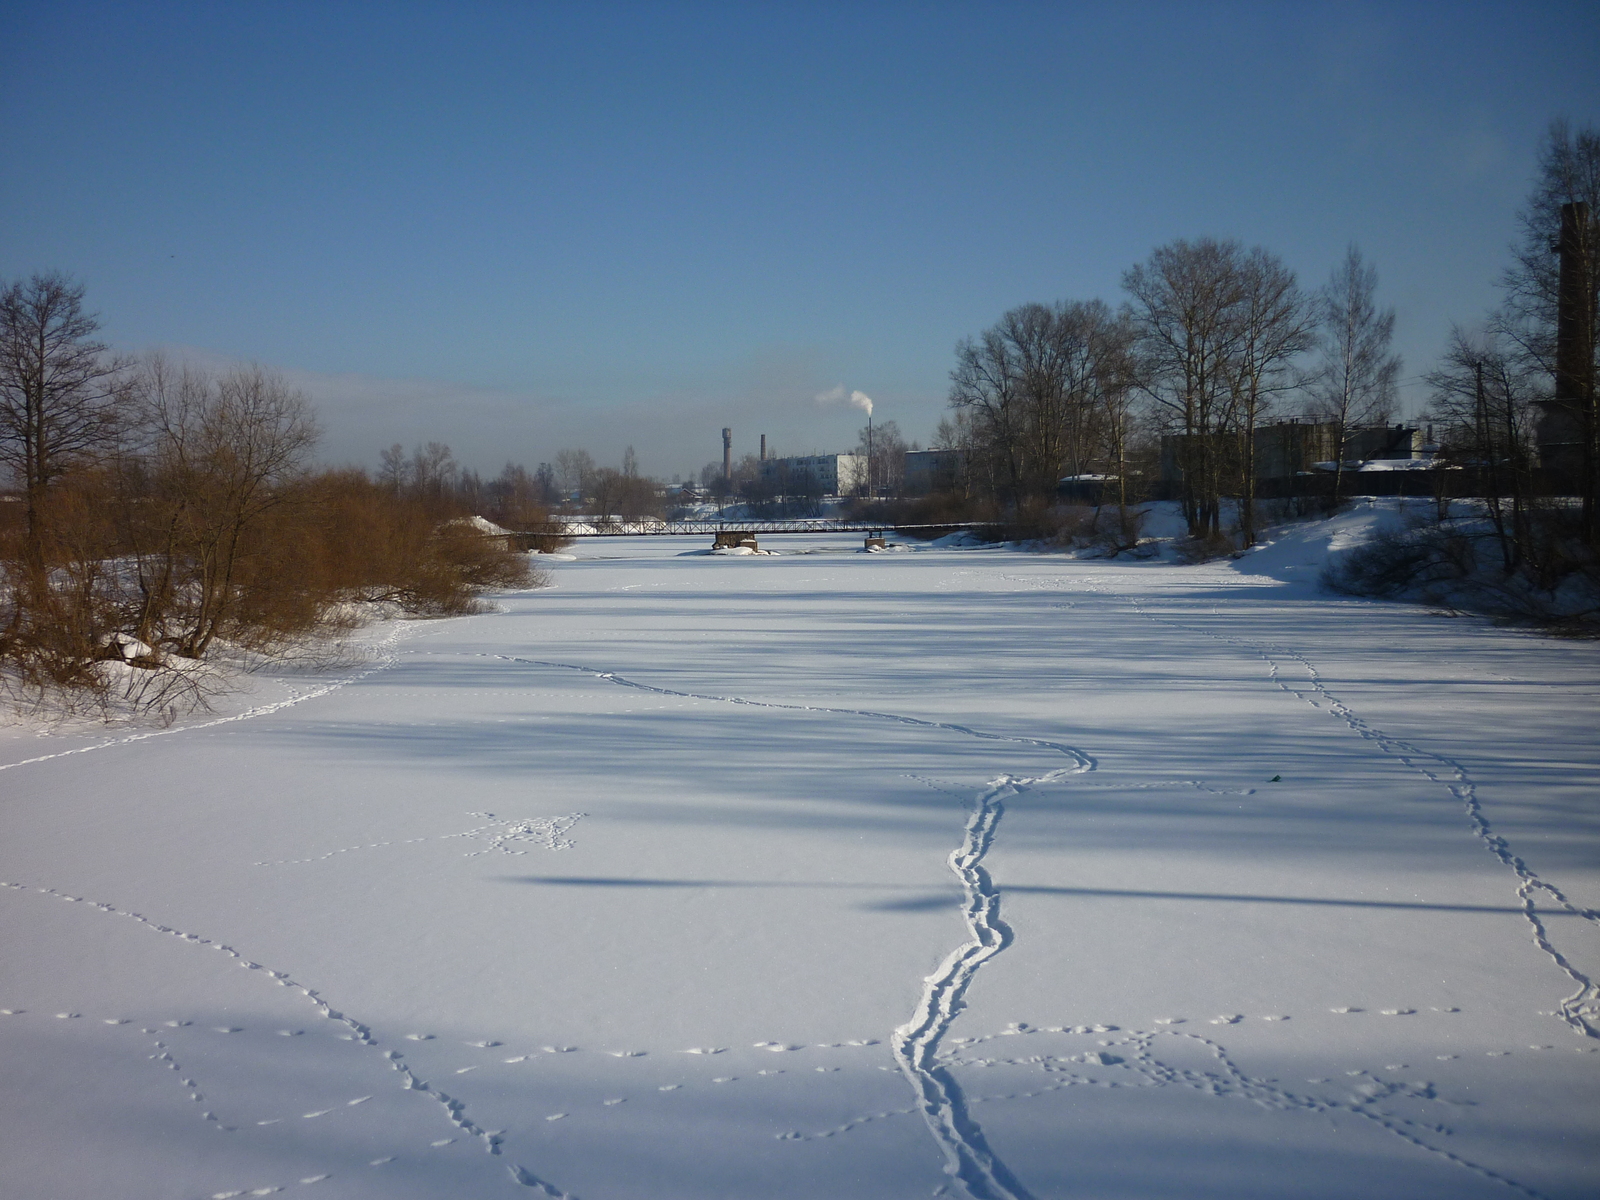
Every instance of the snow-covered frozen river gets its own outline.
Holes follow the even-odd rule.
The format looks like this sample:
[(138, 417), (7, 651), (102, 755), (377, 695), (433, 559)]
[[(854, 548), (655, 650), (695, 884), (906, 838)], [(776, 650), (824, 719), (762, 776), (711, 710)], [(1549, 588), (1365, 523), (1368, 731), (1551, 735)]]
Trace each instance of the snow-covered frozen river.
[(1239, 562), (1194, 567), (1083, 562), (996, 550), (858, 553), (856, 539), (792, 538), (772, 557), (689, 556), (677, 538), (584, 542), (546, 590), (500, 597), (502, 612), (377, 630), (373, 662), (341, 672), (274, 679), (166, 732), (6, 731), (0, 745), (0, 1193), (13, 1200), (565, 1196), (581, 1200), (977, 1198), (1594, 1197), (1600, 1186), (1600, 756), (1600, 647), (1314, 593), (1315, 545), (1285, 543)]

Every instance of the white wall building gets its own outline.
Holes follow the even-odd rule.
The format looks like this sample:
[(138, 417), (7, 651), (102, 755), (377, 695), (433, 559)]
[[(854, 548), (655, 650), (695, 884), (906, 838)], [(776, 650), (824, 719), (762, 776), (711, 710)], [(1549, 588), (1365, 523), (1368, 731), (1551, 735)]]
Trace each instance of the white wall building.
[(842, 454), (825, 454), (765, 459), (759, 465), (760, 482), (776, 494), (793, 495), (850, 495), (864, 491), (867, 485), (867, 460), (864, 455)]

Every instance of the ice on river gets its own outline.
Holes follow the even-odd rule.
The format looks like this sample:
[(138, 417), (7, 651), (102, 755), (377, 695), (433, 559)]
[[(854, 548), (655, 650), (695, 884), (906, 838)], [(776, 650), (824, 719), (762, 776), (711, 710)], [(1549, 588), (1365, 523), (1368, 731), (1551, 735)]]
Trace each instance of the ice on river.
[(1600, 1190), (1600, 933), (1596, 803), (1600, 648), (1314, 592), (1318, 556), (1350, 530), (1331, 527), (1222, 565), (1111, 564), (956, 545), (869, 556), (848, 538), (770, 539), (775, 556), (711, 556), (673, 538), (580, 542), (547, 590), (501, 597), (499, 613), (375, 629), (371, 662), (339, 672), (256, 680), (218, 712), (164, 729), (11, 728), (0, 734), (0, 1192), (18, 1199), (239, 1197), (906, 1198), (1588, 1197)]

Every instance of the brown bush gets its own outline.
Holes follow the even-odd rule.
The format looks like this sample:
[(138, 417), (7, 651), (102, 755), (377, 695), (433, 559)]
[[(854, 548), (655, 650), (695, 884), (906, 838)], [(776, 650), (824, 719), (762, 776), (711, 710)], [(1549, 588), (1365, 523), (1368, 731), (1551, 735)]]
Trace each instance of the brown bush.
[(182, 664), (207, 658), (218, 645), (272, 656), (345, 633), (362, 620), (361, 602), (389, 602), (414, 615), (444, 616), (476, 611), (482, 591), (540, 585), (544, 580), (527, 555), (457, 519), (441, 520), (433, 505), (380, 488), (358, 469), (287, 477), (258, 492), (243, 520), (208, 505), (206, 488), (176, 483), (143, 459), (131, 459), (60, 480), (41, 509), (45, 566), (29, 570), (17, 523), (0, 524), (0, 669), (13, 696), (35, 703), (52, 695), (54, 707), (185, 707), (204, 701), (205, 676)]
[(388, 601), (416, 614), (447, 615), (473, 611), (477, 595), (485, 590), (539, 586), (545, 578), (531, 566), (528, 556), (510, 549), (502, 538), (486, 535), (459, 518), (441, 520), (436, 507), (378, 486), (358, 469), (324, 473), (309, 482), (308, 489), (316, 516), (313, 538), (307, 548), (307, 575), (317, 579), (322, 593), (346, 600)]

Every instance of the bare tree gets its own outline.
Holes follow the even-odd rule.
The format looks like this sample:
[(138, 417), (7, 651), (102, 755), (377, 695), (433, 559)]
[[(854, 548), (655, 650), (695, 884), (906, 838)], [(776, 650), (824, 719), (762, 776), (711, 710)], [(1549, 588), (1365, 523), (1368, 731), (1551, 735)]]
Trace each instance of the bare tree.
[(1086, 468), (1096, 467), (1114, 479), (1119, 528), (1125, 544), (1136, 540), (1136, 528), (1128, 510), (1129, 496), (1130, 453), (1135, 427), (1134, 401), (1137, 381), (1137, 363), (1134, 351), (1137, 335), (1135, 325), (1127, 313), (1113, 314), (1108, 306), (1096, 300), (1092, 316), (1092, 369), (1087, 376), (1090, 389), (1085, 405), (1097, 415), (1085, 443), (1093, 448), (1093, 456), (1071, 473), (1082, 474)]
[(400, 443), (395, 443), (380, 452), (381, 463), (378, 477), (379, 483), (397, 497), (404, 491), (410, 479), (410, 465), (407, 460), (403, 447)]
[(1301, 292), (1294, 273), (1277, 256), (1260, 247), (1251, 248), (1239, 265), (1242, 287), (1237, 316), (1240, 331), (1231, 386), (1234, 394), (1235, 421), (1240, 433), (1242, 482), (1239, 514), (1242, 543), (1247, 547), (1255, 544), (1255, 427), (1276, 395), (1299, 386), (1303, 380), (1294, 365), (1315, 342), (1317, 307)]
[(1244, 251), (1238, 242), (1204, 238), (1192, 243), (1181, 239), (1155, 250), (1147, 261), (1126, 271), (1123, 281), (1139, 331), (1140, 384), (1154, 402), (1161, 425), (1176, 434), (1171, 443), (1181, 477), (1181, 506), (1192, 537), (1220, 537), (1221, 488), (1224, 471), (1238, 352), (1243, 335), (1239, 314), (1246, 292), (1242, 268)]
[(594, 502), (594, 512), (604, 523), (616, 518), (635, 520), (660, 513), (659, 489), (654, 481), (648, 478), (626, 474), (623, 470), (608, 467), (595, 470), (590, 477), (590, 488)]
[(409, 466), (409, 481), (414, 494), (425, 502), (440, 508), (459, 477), (459, 470), (449, 446), (436, 440), (414, 447)]
[(625, 478), (620, 471), (606, 466), (590, 473), (586, 490), (592, 495), (592, 512), (603, 523), (609, 523), (620, 509)]
[(508, 461), (499, 476), (487, 485), (485, 491), (489, 499), (493, 518), (498, 523), (510, 529), (526, 529), (547, 519), (545, 492), (542, 480), (519, 463)]
[(537, 489), (538, 498), (542, 504), (547, 506), (554, 503), (558, 500), (554, 468), (548, 462), (540, 463), (533, 476)]
[(51, 272), (12, 283), (0, 291), (0, 464), (9, 467), (24, 490), (27, 511), (24, 555), (32, 571), (43, 570), (43, 515), (47, 489), (69, 471), (90, 461), (109, 444), (117, 427), (117, 382), (125, 365), (106, 356), (106, 345), (92, 339), (99, 326), (97, 319), (82, 309), (84, 287)]
[(244, 584), (283, 588), (268, 572), (250, 571), (252, 554), (270, 550), (250, 540), (266, 514), (285, 501), (289, 486), (297, 480), (319, 433), (303, 395), (288, 388), (281, 378), (258, 367), (239, 368), (214, 381), (191, 371), (149, 379), (142, 393), (156, 512), (167, 535), (159, 551), (172, 565), (167, 577), (182, 575), (185, 586), (172, 590), (163, 625), (163, 638), (188, 657), (202, 657), (218, 634), (233, 626), (236, 608), (250, 600)]
[(859, 430), (856, 454), (864, 456), (869, 454), (869, 439), (871, 461), (870, 475), (875, 489), (886, 489), (886, 494), (898, 496), (904, 481), (905, 456), (908, 447), (896, 421), (892, 420), (875, 423), (870, 440), (866, 425)]
[(556, 479), (564, 499), (583, 493), (587, 488), (596, 466), (591, 455), (585, 450), (563, 449), (556, 456), (554, 466)]
[(1129, 325), (1100, 301), (1023, 305), (1008, 311), (992, 329), (959, 345), (949, 401), (995, 466), (1012, 503), (1028, 498), (1049, 503), (1063, 474), (1082, 474), (1102, 455), (1108, 400), (1127, 389)]
[[(1456, 327), (1441, 365), (1425, 376), (1432, 392), (1429, 415), (1438, 427), (1442, 458), (1474, 472), (1500, 549), (1504, 574), (1511, 575), (1528, 555), (1539, 557), (1531, 535), (1530, 474), (1533, 459), (1531, 383), (1494, 329), (1476, 337)], [(1545, 564), (1534, 562), (1536, 572)]]
[(1392, 418), (1401, 360), (1390, 351), (1395, 319), (1394, 309), (1379, 309), (1374, 301), (1378, 279), (1376, 269), (1365, 263), (1359, 249), (1353, 243), (1321, 294), (1322, 318), (1322, 367), (1312, 392), (1316, 413), (1334, 426), (1335, 465), (1334, 502), (1342, 496), (1344, 463), (1351, 435), (1357, 427), (1385, 424)]
[(951, 415), (940, 419), (930, 448), (942, 450), (969, 450), (972, 443), (971, 420), (966, 412), (958, 410)]
[(965, 339), (956, 347), (957, 363), (951, 374), (950, 406), (969, 419), (975, 436), (991, 457), (999, 483), (1013, 501), (1023, 492), (1023, 381), (1021, 369), (1009, 343), (1014, 335), (999, 325), (974, 339)]
[(1022, 494), (1043, 498), (1052, 494), (1067, 449), (1068, 413), (1072, 406), (1069, 392), (1068, 337), (1059, 307), (1028, 303), (1005, 314), (998, 328), (1013, 359), (1015, 373), (1020, 383), (1016, 454)]

